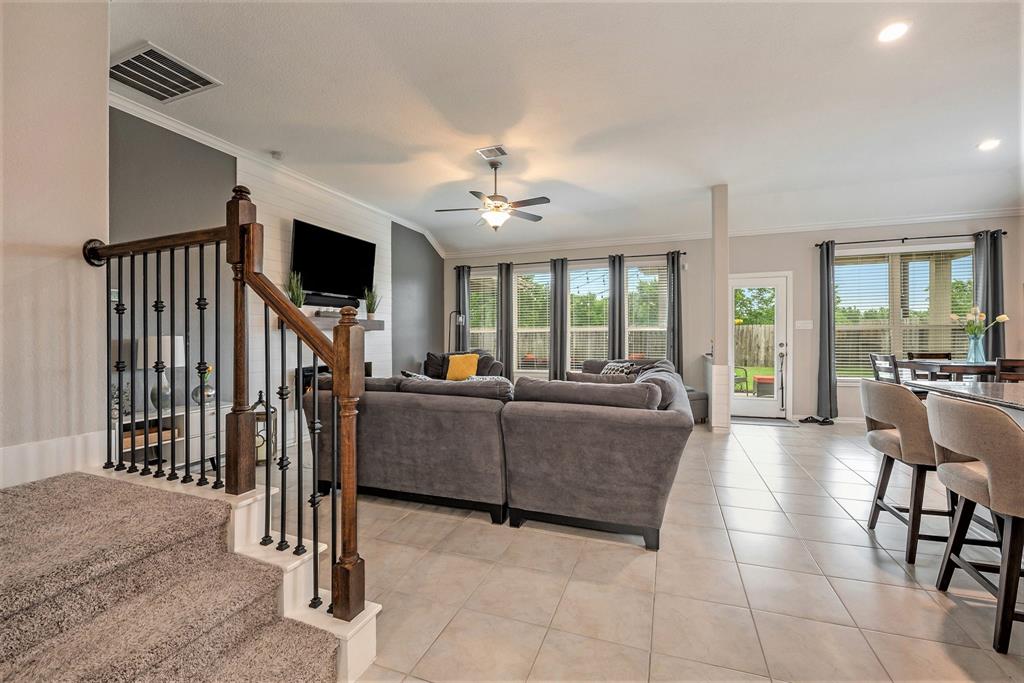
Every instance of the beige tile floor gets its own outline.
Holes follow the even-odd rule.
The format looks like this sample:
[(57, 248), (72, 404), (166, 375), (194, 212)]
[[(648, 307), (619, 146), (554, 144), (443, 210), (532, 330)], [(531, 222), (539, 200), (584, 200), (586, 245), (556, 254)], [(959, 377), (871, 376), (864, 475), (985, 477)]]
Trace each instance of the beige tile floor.
[[(484, 514), (371, 498), (359, 500), (360, 551), (366, 561), (368, 597), (384, 605), (378, 623), (378, 657), (364, 681), (792, 681), (1024, 681), (1024, 623), (1016, 626), (1010, 656), (1000, 656), (990, 649), (995, 601), (959, 571), (948, 595), (933, 589), (942, 545), (922, 542), (915, 567), (903, 563), (904, 527), (884, 514), (874, 533), (864, 528), (879, 458), (866, 446), (861, 426), (844, 425), (785, 428), (737, 425), (731, 435), (713, 435), (698, 427), (685, 450), (670, 497), (659, 553), (646, 552), (640, 539), (530, 522), (520, 529), (492, 525)], [(908, 498), (909, 474), (898, 470), (890, 483), (894, 499)], [(944, 493), (937, 480), (929, 480), (926, 506), (944, 507)], [(925, 518), (928, 530), (943, 533), (946, 520)]]

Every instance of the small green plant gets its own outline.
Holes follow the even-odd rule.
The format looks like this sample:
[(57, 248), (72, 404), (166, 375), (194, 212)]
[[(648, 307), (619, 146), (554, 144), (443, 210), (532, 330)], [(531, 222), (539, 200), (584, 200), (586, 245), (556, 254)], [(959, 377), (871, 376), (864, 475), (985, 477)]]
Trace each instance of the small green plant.
[(297, 272), (293, 271), (289, 273), (286, 289), (288, 296), (294, 305), (301, 308), (304, 304), (306, 296), (302, 284), (302, 276)]
[(366, 304), (366, 309), (368, 313), (374, 313), (376, 312), (380, 302), (380, 298), (374, 287), (364, 288), (364, 297)]

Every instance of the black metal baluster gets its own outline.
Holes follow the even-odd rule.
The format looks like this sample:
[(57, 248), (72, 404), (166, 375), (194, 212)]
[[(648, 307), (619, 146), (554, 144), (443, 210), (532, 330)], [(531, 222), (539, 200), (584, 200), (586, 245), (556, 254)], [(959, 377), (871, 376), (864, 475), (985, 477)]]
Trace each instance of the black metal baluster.
[(303, 495), (303, 480), (304, 476), (303, 463), (303, 445), (302, 441), (303, 425), (302, 409), (303, 397), (302, 362), (302, 340), (296, 333), (296, 349), (297, 353), (295, 379), (296, 389), (295, 407), (297, 452), (297, 472), (296, 476), (297, 494), (297, 517), (296, 528), (297, 544), (292, 553), (300, 556), (306, 552), (306, 548), (303, 542), (303, 513), (305, 502)]
[(176, 411), (176, 311), (175, 302), (176, 298), (175, 285), (175, 248), (169, 249), (169, 290), (170, 294), (169, 303), (170, 333), (170, 425), (171, 429), (170, 452), (170, 464), (167, 477), (169, 481), (177, 480), (179, 476), (176, 470), (176, 448), (177, 440)]
[(187, 484), (193, 481), (191, 466), (191, 416), (193, 408), (191, 403), (190, 382), (190, 362), (191, 348), (190, 325), (190, 288), (189, 284), (190, 276), (190, 248), (186, 245), (183, 249), (183, 301), (185, 302), (184, 319), (184, 401), (185, 456), (184, 473), (181, 479), (181, 484)]
[(153, 304), (153, 309), (156, 314), (156, 349), (157, 357), (154, 363), (153, 368), (156, 374), (157, 399), (157, 442), (156, 446), (157, 458), (157, 467), (153, 477), (162, 479), (165, 475), (163, 467), (163, 447), (164, 443), (163, 402), (162, 388), (165, 380), (164, 373), (166, 368), (163, 358), (163, 332), (162, 321), (165, 304), (162, 298), (162, 284), (161, 251), (157, 250), (155, 258), (156, 268), (156, 298)]
[(272, 510), (271, 497), (272, 459), (272, 437), (273, 424), (270, 374), (271, 370), (270, 331), (270, 313), (269, 306), (264, 302), (264, 335), (265, 369), (265, 402), (266, 416), (264, 449), (265, 461), (265, 533), (260, 542), (264, 546), (272, 544), (271, 523)]
[(149, 451), (150, 447), (149, 400), (150, 389), (149, 384), (149, 348), (148, 283), (148, 270), (149, 254), (143, 254), (142, 271), (142, 315), (143, 375), (143, 414), (144, 418), (143, 455), (143, 469), (139, 472), (140, 476), (146, 476), (152, 473), (149, 465), (150, 455)]
[(223, 368), (221, 361), (221, 326), (220, 322), (221, 304), (221, 242), (217, 241), (215, 245), (215, 269), (214, 338), (215, 348), (214, 353), (215, 405), (215, 455), (214, 459), (215, 479), (212, 488), (217, 489), (223, 488), (225, 485), (222, 479), (221, 442), (222, 423), (221, 418), (221, 385), (220, 378)]
[(126, 469), (124, 461), (124, 407), (125, 403), (124, 374), (126, 363), (123, 357), (123, 319), (126, 308), (123, 302), (123, 289), (124, 285), (123, 270), (123, 257), (118, 255), (118, 300), (115, 309), (117, 315), (118, 335), (118, 358), (116, 366), (118, 377), (117, 423), (118, 427), (117, 444), (117, 464), (114, 471), (122, 471)]
[(106, 299), (106, 366), (105, 370), (106, 388), (106, 409), (107, 439), (106, 460), (103, 466), (104, 470), (114, 468), (113, 459), (113, 441), (114, 437), (112, 376), (113, 368), (111, 345), (112, 339), (111, 311), (113, 304), (111, 293), (111, 264), (108, 258), (105, 265)]
[[(331, 560), (332, 574), (334, 565), (337, 561), (336, 545), (338, 534), (337, 522), (338, 518), (338, 470), (339, 448), (337, 423), (339, 409), (339, 405), (337, 396), (332, 395), (331, 422), (331, 439), (332, 443), (331, 454), (331, 488), (330, 492), (331, 500), (331, 535), (329, 552)], [(327, 612), (332, 612), (333, 604), (328, 606)]]
[(313, 482), (309, 502), (311, 508), (312, 522), (312, 547), (315, 556), (312, 563), (313, 567), (313, 583), (312, 598), (309, 604), (310, 608), (319, 608), (322, 604), (322, 600), (319, 595), (319, 579), (318, 532), (319, 522), (318, 517), (320, 500), (319, 489), (319, 476), (318, 461), (319, 437), (321, 429), (318, 407), (318, 356), (313, 352), (312, 357), (313, 374), (311, 387), (312, 401), (312, 428), (311, 445), (312, 451), (311, 462), (313, 474)]
[(281, 369), (280, 384), (278, 388), (279, 408), (281, 423), (280, 435), (281, 453), (278, 463), (280, 474), (280, 497), (281, 505), (280, 520), (280, 540), (276, 547), (280, 552), (288, 548), (289, 544), (286, 538), (287, 481), (287, 471), (290, 464), (287, 455), (287, 401), (289, 397), (289, 388), (287, 382), (286, 340), (287, 334), (287, 329), (281, 321), (279, 325), (281, 336)]
[(199, 379), (200, 395), (200, 412), (199, 416), (200, 434), (200, 477), (197, 483), (198, 487), (209, 484), (206, 474), (206, 401), (205, 382), (209, 366), (206, 361), (205, 330), (205, 312), (209, 302), (205, 297), (205, 244), (200, 244), (198, 248), (199, 252), (199, 292), (195, 307), (199, 310), (199, 361), (196, 367)]
[(136, 315), (136, 270), (135, 266), (136, 260), (134, 253), (130, 258), (130, 278), (131, 282), (130, 297), (130, 367), (131, 371), (130, 378), (130, 426), (131, 440), (130, 465), (126, 471), (131, 474), (139, 471), (136, 462), (136, 409), (135, 396), (136, 392), (137, 352)]

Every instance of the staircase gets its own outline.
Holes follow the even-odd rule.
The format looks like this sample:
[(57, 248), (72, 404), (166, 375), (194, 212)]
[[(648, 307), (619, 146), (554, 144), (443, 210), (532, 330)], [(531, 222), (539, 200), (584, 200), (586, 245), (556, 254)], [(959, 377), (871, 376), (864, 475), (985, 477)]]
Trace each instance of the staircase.
[(249, 543), (238, 534), (253, 521), (239, 520), (228, 495), (200, 489), (204, 495), (189, 495), (139, 483), (154, 480), (74, 473), (0, 490), (0, 681), (88, 680), (101, 681), (335, 681), (340, 670), (338, 657), (345, 640), (325, 630), (282, 616), (286, 575), (279, 566), (231, 552), (231, 547)]

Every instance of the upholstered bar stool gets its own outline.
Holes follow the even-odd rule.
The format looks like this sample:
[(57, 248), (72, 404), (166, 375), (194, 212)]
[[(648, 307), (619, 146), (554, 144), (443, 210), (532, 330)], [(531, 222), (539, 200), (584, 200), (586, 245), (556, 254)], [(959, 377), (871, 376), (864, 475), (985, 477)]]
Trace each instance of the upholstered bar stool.
[[(951, 517), (951, 510), (927, 510), (922, 507), (927, 473), (936, 469), (934, 449), (929, 430), (928, 417), (924, 403), (908, 388), (896, 383), (863, 379), (861, 385), (861, 399), (867, 427), (867, 442), (883, 455), (867, 527), (874, 530), (881, 511), (886, 511), (907, 525), (906, 563), (914, 564), (919, 540), (946, 542), (947, 537), (920, 533), (921, 514)], [(912, 468), (911, 496), (908, 507), (890, 505), (884, 500), (892, 470), (896, 460)]]
[[(945, 550), (936, 585), (940, 591), (947, 591), (955, 568), (962, 569), (997, 598), (997, 610), (993, 646), (997, 652), (1007, 653), (1013, 621), (1024, 621), (1024, 613), (1015, 610), (1024, 544), (1024, 431), (1008, 414), (993, 406), (934, 394), (926, 401), (931, 434), (935, 444), (939, 480), (958, 496), (952, 531)], [(987, 507), (1002, 521), (1001, 565), (968, 561), (960, 555), (977, 504)], [(998, 587), (984, 576), (982, 572), (999, 574)]]

